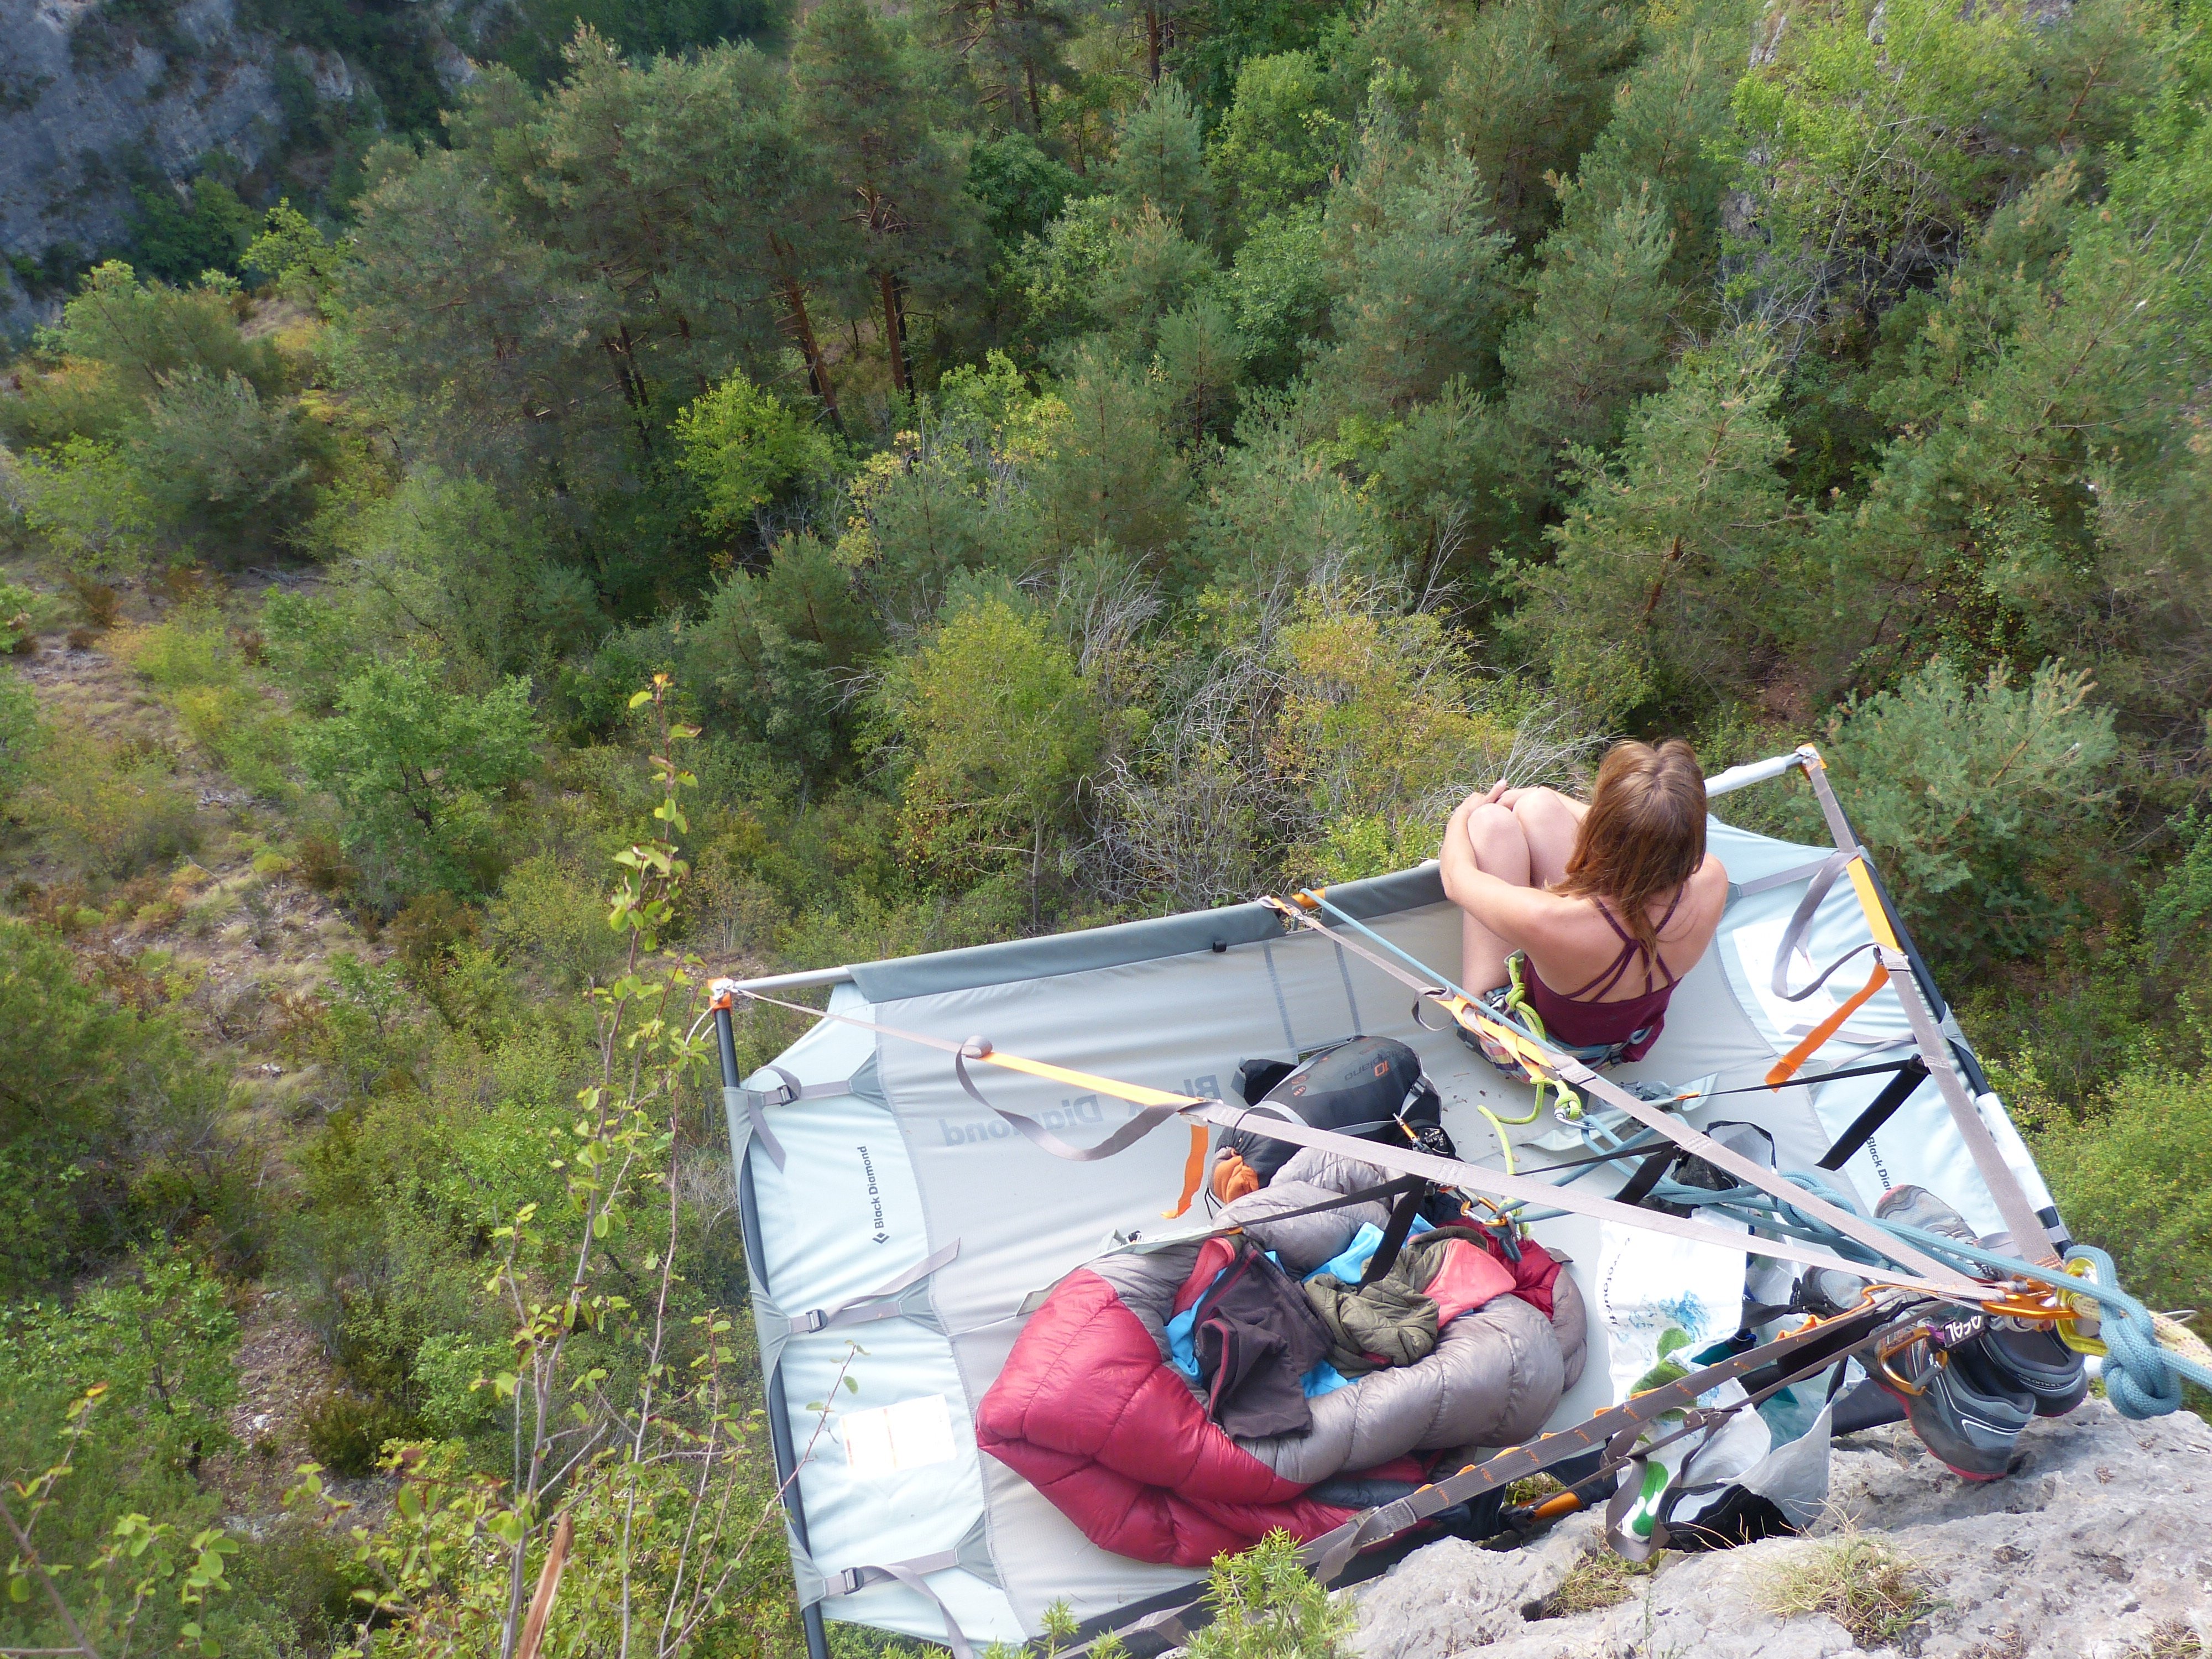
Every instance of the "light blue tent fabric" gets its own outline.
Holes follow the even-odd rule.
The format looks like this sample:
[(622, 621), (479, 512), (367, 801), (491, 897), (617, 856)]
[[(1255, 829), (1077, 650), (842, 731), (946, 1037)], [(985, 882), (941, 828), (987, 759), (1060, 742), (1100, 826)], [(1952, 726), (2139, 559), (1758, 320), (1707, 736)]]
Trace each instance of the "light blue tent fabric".
[[(1176, 1124), (1097, 1164), (1069, 1164), (1032, 1146), (963, 1093), (944, 1053), (825, 1022), (776, 1061), (804, 1084), (850, 1086), (769, 1112), (787, 1158), (781, 1170), (740, 1133), (763, 1242), (755, 1290), (765, 1359), (783, 1364), (782, 1401), (802, 1462), (796, 1480), (809, 1541), (793, 1553), (803, 1599), (818, 1594), (847, 1569), (908, 1564), (973, 1641), (1025, 1639), (1055, 1600), (1092, 1619), (1193, 1578), (1098, 1550), (1025, 1482), (975, 1449), (972, 1416), (1040, 1293), (1118, 1237), (1167, 1231), (1189, 1143)], [(1444, 1122), (1466, 1160), (1497, 1165), (1497, 1133), (1478, 1108), (1510, 1118), (1528, 1113), (1532, 1097), (1443, 1034), (1415, 1023), (1406, 988), (1316, 934), (1285, 934), (1273, 913), (1249, 905), (1063, 936), (854, 967), (830, 1004), (838, 1012), (956, 1042), (982, 1035), (1001, 1049), (1161, 1088), (1231, 1098), (1240, 1060), (1293, 1056), (1359, 1033), (1395, 1036), (1413, 1046), (1445, 1101)], [(1806, 1016), (1761, 996), (1779, 930), (1806, 890), (1802, 878), (1733, 902), (1716, 945), (1681, 982), (1661, 1040), (1645, 1060), (1614, 1074), (1729, 1088), (1753, 1082), (1800, 1036)], [(1592, 1308), (1591, 1364), (1553, 1418), (1558, 1427), (1606, 1406), (1656, 1322), (1684, 1321), (1699, 1338), (1733, 1330), (1745, 1258), (1710, 1246), (1680, 1274), (1705, 1289), (1657, 1312), (1631, 1269), (1652, 1259), (1595, 1221), (1568, 1216), (1535, 1229), (1573, 1270)], [(1987, 1233), (2002, 1224), (1933, 1085), (1926, 1082), (1843, 1172), (1863, 1207), (1902, 1181), (1929, 1185)], [(1880, 1076), (1729, 1097), (1690, 1111), (1692, 1123), (1753, 1122), (1772, 1137), (1780, 1168), (1810, 1168), (1883, 1085)], [(1333, 890), (1330, 897), (1423, 961), (1457, 975), (1460, 925), (1431, 866)], [(996, 1070), (982, 1084), (994, 1103), (1037, 1117), (1065, 1140), (1090, 1145), (1130, 1115), (1131, 1108)], [(884, 1581), (822, 1601), (824, 1615), (922, 1638), (942, 1638), (945, 1611), (906, 1583)], [(1893, 993), (1883, 990), (1819, 1058), (1823, 1070), (1904, 1055), (1910, 1036)], [(1739, 885), (1816, 865), (1827, 850), (1759, 837), (1713, 821), (1710, 844)], [(790, 1334), (793, 1321), (862, 1297), (957, 1248), (898, 1302), (897, 1316)], [(1869, 938), (1849, 882), (1838, 882), (1818, 911), (1808, 945), (1821, 965)], [(2003, 1109), (1988, 1097), (1984, 1115), (2036, 1206), (2051, 1199)], [(1547, 1115), (1511, 1132), (1522, 1168), (1555, 1159), (1565, 1130)], [(1837, 975), (1839, 998), (1864, 980), (1856, 963)]]

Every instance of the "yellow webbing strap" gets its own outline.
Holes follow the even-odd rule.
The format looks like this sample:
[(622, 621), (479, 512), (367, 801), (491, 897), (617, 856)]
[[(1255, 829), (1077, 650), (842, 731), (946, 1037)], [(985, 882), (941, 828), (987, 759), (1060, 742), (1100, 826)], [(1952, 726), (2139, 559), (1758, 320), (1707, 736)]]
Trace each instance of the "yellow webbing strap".
[[(979, 1054), (969, 1051), (968, 1057), (1006, 1069), (1101, 1093), (1139, 1106), (1179, 1106), (1200, 1103), (1200, 1098), (1162, 1091), (990, 1049)], [(961, 1053), (963, 1046), (882, 1027), (886, 1033), (955, 1053)]]

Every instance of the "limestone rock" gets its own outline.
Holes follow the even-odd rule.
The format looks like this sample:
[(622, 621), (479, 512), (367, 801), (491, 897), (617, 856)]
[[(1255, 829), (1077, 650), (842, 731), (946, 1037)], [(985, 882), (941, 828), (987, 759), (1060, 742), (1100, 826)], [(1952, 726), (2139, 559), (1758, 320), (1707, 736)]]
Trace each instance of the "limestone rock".
[[(2065, 1419), (2030, 1426), (2013, 1474), (1997, 1483), (1966, 1484), (1929, 1455), (1903, 1425), (1837, 1444), (1831, 1514), (1808, 1535), (1702, 1555), (1664, 1555), (1656, 1573), (1632, 1580), (1630, 1598), (1601, 1611), (1559, 1618), (1529, 1617), (1584, 1553), (1602, 1548), (1595, 1517), (1577, 1516), (1527, 1549), (1502, 1555), (1451, 1540), (1414, 1553), (1389, 1574), (1358, 1590), (1364, 1659), (1441, 1659), (1462, 1652), (1490, 1659), (1815, 1659), (1864, 1652), (1931, 1659), (2132, 1659), (2212, 1648), (2212, 1427), (2190, 1414), (2133, 1424), (2094, 1398)], [(1838, 1546), (1838, 1534), (1851, 1529), (1885, 1542), (1911, 1564), (1925, 1595), (1925, 1611), (1892, 1640), (1865, 1645), (1836, 1620), (1814, 1613), (1781, 1619), (1768, 1606), (1778, 1578)]]

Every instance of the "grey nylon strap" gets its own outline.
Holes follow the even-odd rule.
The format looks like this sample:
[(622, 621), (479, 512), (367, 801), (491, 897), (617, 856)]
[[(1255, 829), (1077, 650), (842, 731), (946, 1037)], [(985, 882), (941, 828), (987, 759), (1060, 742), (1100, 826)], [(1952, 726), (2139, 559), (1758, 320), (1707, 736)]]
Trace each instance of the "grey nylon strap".
[(2014, 1249), (2026, 1260), (2057, 1263), (2048, 1232), (2004, 1158), (1957, 1067), (1948, 1044), (1911, 973), (1909, 961), (1902, 951), (1882, 951), (1881, 958), (1888, 966), (1915, 1036), (1917, 1048), (1983, 1179), (2011, 1234)]
[(756, 1319), (767, 1369), (774, 1370), (787, 1344), (794, 1337), (902, 1316), (935, 1328), (936, 1320), (920, 1289), (929, 1276), (957, 1258), (962, 1244), (957, 1238), (875, 1290), (823, 1309), (812, 1310), (793, 1316), (764, 1297), (756, 1297)]
[(860, 1565), (825, 1574), (807, 1558), (800, 1571), (800, 1557), (794, 1556), (794, 1577), (815, 1581), (799, 1585), (801, 1605), (808, 1607), (828, 1598), (851, 1595), (875, 1584), (896, 1583), (927, 1598), (937, 1609), (945, 1626), (946, 1644), (957, 1659), (973, 1659), (973, 1648), (947, 1604), (925, 1583), (927, 1575), (957, 1569), (984, 1583), (1000, 1586), (1002, 1583), (989, 1553), (986, 1527), (980, 1516), (954, 1547), (891, 1564)]
[(1058, 1158), (1080, 1163), (1099, 1160), (1118, 1153), (1183, 1109), (1182, 1100), (1146, 1107), (1101, 1141), (1087, 1148), (1078, 1148), (1059, 1139), (1034, 1119), (994, 1104), (981, 1094), (966, 1069), (967, 1058), (983, 1058), (991, 1052), (990, 1043), (981, 1037), (970, 1038), (955, 1055), (955, 1071), (960, 1085), (971, 1098), (1009, 1123), (1033, 1143)]
[[(1877, 948), (1871, 940), (1853, 948), (1832, 962), (1809, 984), (1794, 992), (1789, 988), (1789, 968), (1791, 957), (1801, 946), (1809, 930), (1814, 917), (1838, 875), (1860, 854), (1856, 849), (1829, 855), (1817, 866), (1806, 891), (1786, 927), (1774, 960), (1770, 984), (1775, 996), (1793, 1002), (1803, 1000), (1822, 987), (1829, 977), (1853, 957)], [(1803, 873), (1793, 872), (1793, 879)]]
[(924, 1575), (958, 1568), (961, 1565), (957, 1550), (947, 1550), (897, 1563), (851, 1567), (825, 1575), (822, 1600), (848, 1595), (873, 1584), (895, 1582), (926, 1598), (935, 1607), (944, 1621), (947, 1647), (956, 1659), (974, 1659), (973, 1649), (951, 1610), (927, 1583)]
[(1824, 857), (1811, 862), (1740, 884), (1729, 884), (1729, 902), (1752, 896), (1791, 884), (1818, 874), (1829, 860)]
[(736, 1116), (742, 1112), (748, 1123), (751, 1137), (758, 1139), (779, 1171), (786, 1167), (786, 1153), (769, 1127), (764, 1109), (809, 1099), (842, 1097), (853, 1092), (852, 1079), (818, 1084), (802, 1084), (795, 1075), (779, 1065), (771, 1064), (763, 1068), (781, 1079), (781, 1086), (769, 1091), (726, 1086), (723, 1091), (726, 1114), (730, 1116), (733, 1146), (737, 1145)]
[(961, 1240), (956, 1239), (873, 1291), (823, 1309), (813, 1310), (787, 1321), (787, 1335), (795, 1336), (894, 1317), (907, 1316), (901, 1295), (956, 1259), (960, 1252)]

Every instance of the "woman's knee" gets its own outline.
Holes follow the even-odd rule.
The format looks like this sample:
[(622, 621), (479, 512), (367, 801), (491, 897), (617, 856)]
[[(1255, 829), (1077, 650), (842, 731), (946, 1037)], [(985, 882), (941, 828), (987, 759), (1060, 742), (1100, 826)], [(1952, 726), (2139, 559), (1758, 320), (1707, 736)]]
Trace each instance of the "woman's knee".
[(1493, 803), (1477, 806), (1467, 817), (1467, 830), (1480, 866), (1486, 873), (1525, 884), (1528, 879), (1528, 845), (1522, 826), (1514, 811)]
[(1519, 794), (1512, 809), (1514, 816), (1525, 825), (1530, 823), (1547, 823), (1564, 818), (1572, 821), (1573, 813), (1565, 799), (1557, 791), (1546, 786), (1525, 790)]

